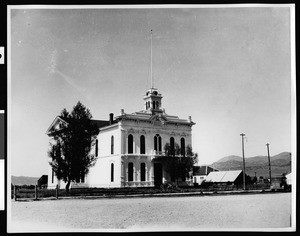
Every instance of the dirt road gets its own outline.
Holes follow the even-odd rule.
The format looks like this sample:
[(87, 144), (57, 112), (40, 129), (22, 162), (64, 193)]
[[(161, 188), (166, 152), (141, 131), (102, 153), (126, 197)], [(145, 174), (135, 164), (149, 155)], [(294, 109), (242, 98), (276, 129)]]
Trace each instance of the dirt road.
[(8, 227), (9, 232), (46, 231), (87, 231), (91, 230), (98, 231), (107, 231), (114, 230), (118, 231), (127, 230), (139, 231), (158, 230), (176, 231), (222, 229), (269, 228), (290, 227), (291, 203), (291, 193), (277, 193), (275, 194), (252, 194), (242, 195), (208, 196), (175, 197), (165, 198), (161, 197), (155, 198), (135, 198), (113, 199), (80, 199), (48, 200), (25, 202), (11, 202), (11, 222)]

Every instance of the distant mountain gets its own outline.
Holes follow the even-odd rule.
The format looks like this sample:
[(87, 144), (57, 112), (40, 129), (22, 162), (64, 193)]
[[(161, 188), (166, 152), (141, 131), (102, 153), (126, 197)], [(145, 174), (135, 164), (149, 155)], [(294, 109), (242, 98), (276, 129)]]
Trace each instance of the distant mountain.
[[(255, 176), (255, 171), (257, 176), (262, 176), (267, 177), (269, 176), (268, 156), (256, 156), (254, 157), (245, 158), (245, 165), (246, 173), (251, 176)], [(291, 153), (287, 152), (284, 152), (277, 155), (270, 157), (271, 163), (271, 172), (272, 176), (276, 176), (291, 172)], [(242, 157), (236, 156), (227, 156), (210, 165), (210, 166), (219, 170), (237, 170), (243, 168), (243, 162)]]
[(242, 157), (238, 156), (231, 155), (231, 156), (224, 157), (217, 161), (220, 163), (222, 162), (233, 161), (242, 161)]
[(11, 183), (14, 185), (35, 185), (37, 184), (37, 180), (41, 177), (35, 177), (19, 176), (11, 176)]

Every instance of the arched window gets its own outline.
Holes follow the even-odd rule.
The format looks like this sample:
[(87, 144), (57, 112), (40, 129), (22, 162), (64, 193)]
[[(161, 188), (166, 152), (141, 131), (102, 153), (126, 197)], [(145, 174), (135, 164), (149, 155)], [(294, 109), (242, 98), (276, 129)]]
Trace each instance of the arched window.
[(141, 163), (140, 166), (141, 180), (141, 181), (145, 181), (146, 173), (146, 168), (145, 163)]
[(132, 154), (133, 152), (133, 136), (134, 135), (130, 134), (128, 136), (128, 154)]
[(115, 164), (111, 163), (111, 182), (114, 182), (114, 165)]
[(134, 163), (130, 162), (128, 164), (128, 181), (133, 181), (133, 164)]
[(114, 136), (111, 136), (111, 154), (114, 154)]
[(159, 148), (159, 152), (163, 151), (162, 150), (162, 143), (161, 136), (159, 136), (158, 139)]
[(52, 183), (54, 183), (54, 171), (52, 167)]
[(162, 145), (161, 136), (158, 134), (157, 133), (154, 137), (154, 150), (161, 152), (162, 150)]
[(185, 139), (183, 138), (181, 138), (181, 155), (185, 156)]
[(174, 155), (175, 153), (175, 142), (174, 137), (171, 137), (170, 140), (170, 149), (171, 155)]
[(95, 152), (95, 156), (98, 157), (98, 139), (96, 139)]
[(140, 154), (145, 154), (145, 137), (146, 136), (142, 135), (140, 137)]

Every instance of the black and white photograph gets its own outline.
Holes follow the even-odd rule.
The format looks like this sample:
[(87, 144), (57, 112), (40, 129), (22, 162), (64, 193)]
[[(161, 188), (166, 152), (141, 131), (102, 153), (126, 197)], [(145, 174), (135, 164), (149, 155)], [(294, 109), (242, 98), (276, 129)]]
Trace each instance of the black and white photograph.
[(46, 232), (154, 232), (185, 231), (296, 231), (296, 104), (295, 59), (295, 4), (221, 4), (163, 5), (7, 5), (7, 194), (7, 233)]

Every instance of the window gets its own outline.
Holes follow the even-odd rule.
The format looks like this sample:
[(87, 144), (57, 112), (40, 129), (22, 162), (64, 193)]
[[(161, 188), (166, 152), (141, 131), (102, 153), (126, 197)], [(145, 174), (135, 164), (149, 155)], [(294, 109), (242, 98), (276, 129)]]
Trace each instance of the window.
[(174, 137), (171, 137), (170, 140), (170, 149), (171, 155), (174, 155), (175, 153), (175, 142)]
[(156, 102), (155, 104), (155, 101), (152, 102), (153, 108), (153, 109), (157, 109), (155, 107)]
[(84, 173), (81, 172), (79, 176), (77, 176), (75, 180), (77, 184), (78, 183), (84, 183), (85, 179), (85, 177)]
[(160, 102), (156, 101), (156, 108), (159, 109), (159, 103)]
[(140, 154), (145, 154), (145, 137), (146, 136), (142, 135), (140, 137)]
[(130, 162), (128, 164), (128, 181), (133, 181), (133, 164), (134, 163)]
[(98, 139), (96, 139), (95, 152), (95, 156), (98, 157)]
[(158, 137), (159, 150), (161, 153), (162, 149), (162, 145), (161, 136)]
[(84, 183), (85, 181), (85, 176), (83, 172), (81, 175), (80, 181), (81, 179), (81, 183)]
[(134, 135), (130, 134), (128, 136), (128, 154), (132, 154), (133, 152), (133, 136)]
[(52, 167), (52, 183), (54, 183), (54, 171)]
[(114, 136), (111, 136), (111, 154), (114, 154)]
[(111, 182), (114, 182), (114, 165), (115, 164), (111, 163)]
[(161, 152), (162, 148), (162, 144), (161, 137), (159, 134), (156, 134), (154, 137), (154, 150)]
[(141, 181), (145, 181), (146, 173), (146, 167), (145, 163), (141, 163), (140, 168), (141, 177)]
[(183, 138), (181, 138), (181, 155), (185, 156), (185, 139)]

